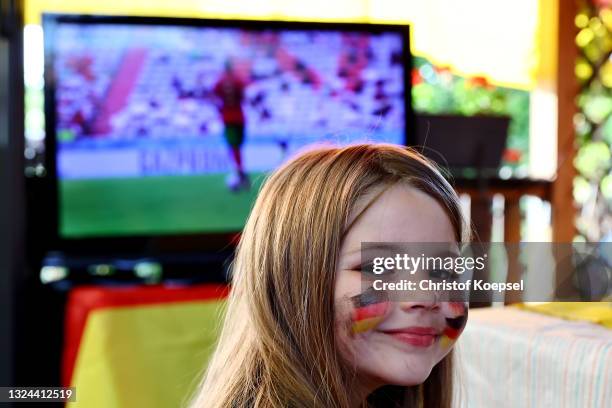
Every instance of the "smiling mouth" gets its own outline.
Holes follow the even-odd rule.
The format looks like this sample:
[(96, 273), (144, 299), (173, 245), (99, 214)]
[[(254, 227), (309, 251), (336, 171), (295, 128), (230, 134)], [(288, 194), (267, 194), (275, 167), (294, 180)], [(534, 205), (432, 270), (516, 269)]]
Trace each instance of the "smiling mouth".
[(388, 335), (401, 342), (408, 345), (425, 348), (433, 345), (440, 336), (440, 332), (431, 327), (410, 327), (401, 329), (381, 331), (384, 334)]

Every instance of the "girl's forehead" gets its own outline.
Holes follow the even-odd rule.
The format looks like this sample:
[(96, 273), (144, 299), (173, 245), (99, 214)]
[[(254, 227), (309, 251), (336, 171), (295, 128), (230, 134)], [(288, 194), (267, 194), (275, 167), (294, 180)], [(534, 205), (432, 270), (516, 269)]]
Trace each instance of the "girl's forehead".
[[(362, 209), (345, 236), (345, 245), (360, 247), (361, 242), (455, 242), (455, 236), (454, 229), (446, 212), (436, 200), (427, 194), (415, 188), (405, 184), (397, 184), (387, 188), (376, 196), (365, 197), (360, 204)], [(360, 211), (359, 204), (354, 212)], [(362, 203), (369, 199), (366, 204)]]

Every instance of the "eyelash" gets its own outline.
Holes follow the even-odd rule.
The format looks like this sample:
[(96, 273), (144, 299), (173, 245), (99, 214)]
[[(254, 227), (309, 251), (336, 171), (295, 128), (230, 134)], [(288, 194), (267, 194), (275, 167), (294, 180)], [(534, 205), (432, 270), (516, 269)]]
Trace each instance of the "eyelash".
[(378, 276), (383, 275), (387, 275), (391, 274), (395, 272), (395, 270), (386, 270), (381, 274), (373, 274), (372, 269), (373, 271), (373, 265), (371, 262), (370, 264), (362, 265), (358, 265), (350, 269), (351, 271), (355, 271), (360, 273), (364, 273), (371, 274)]
[[(432, 269), (428, 271), (430, 278), (447, 279), (457, 279), (458, 275), (452, 270), (442, 269)], [(439, 275), (444, 275), (442, 276)]]
[[(458, 275), (454, 271), (450, 270), (442, 269), (434, 269), (426, 271), (431, 278), (440, 278), (440, 274), (445, 276), (441, 279), (457, 279)], [(372, 271), (373, 264), (368, 264), (366, 265), (358, 265), (348, 269), (355, 272), (372, 274), (371, 269)], [(395, 272), (395, 270), (386, 270), (383, 274), (387, 275)], [(437, 274), (439, 276), (433, 276)]]

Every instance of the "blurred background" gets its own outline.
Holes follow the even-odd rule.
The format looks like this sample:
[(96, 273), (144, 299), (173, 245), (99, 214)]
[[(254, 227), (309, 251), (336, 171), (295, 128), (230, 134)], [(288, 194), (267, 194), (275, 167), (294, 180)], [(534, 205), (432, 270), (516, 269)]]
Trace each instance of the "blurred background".
[[(313, 144), (347, 144), (363, 141), (405, 144), (418, 148), (441, 165), (462, 198), (463, 209), (481, 242), (605, 243), (612, 240), (612, 182), (611, 163), (612, 123), (612, 3), (608, 0), (516, 0), (511, 2), (476, 0), (387, 0), (285, 1), (177, 0), (173, 1), (1, 0), (0, 79), (0, 325), (0, 385), (77, 386), (77, 405), (172, 407), (183, 403), (195, 385), (213, 345), (227, 290), (227, 268), (248, 212), (264, 176), (289, 157)], [(596, 387), (612, 358), (604, 352), (592, 356), (594, 368), (584, 372), (584, 390), (593, 389), (591, 406), (605, 406), (612, 396)], [(475, 340), (502, 319), (486, 308), (471, 330)], [(505, 331), (532, 333), (555, 323), (542, 318), (526, 328), (498, 327), (496, 337)], [(610, 313), (608, 309), (580, 311), (578, 320), (599, 323)], [(576, 326), (570, 326), (553, 339), (576, 336)], [(497, 306), (518, 303), (522, 299), (494, 299)], [(521, 320), (516, 308), (506, 311), (508, 320)], [(469, 400), (469, 406), (491, 406), (491, 401)], [(610, 341), (609, 331), (595, 334), (605, 344)], [(517, 278), (508, 264), (504, 279)], [(563, 310), (557, 317), (574, 317), (574, 311)], [(502, 404), (524, 405), (508, 397)], [(515, 364), (512, 375), (521, 375)]]

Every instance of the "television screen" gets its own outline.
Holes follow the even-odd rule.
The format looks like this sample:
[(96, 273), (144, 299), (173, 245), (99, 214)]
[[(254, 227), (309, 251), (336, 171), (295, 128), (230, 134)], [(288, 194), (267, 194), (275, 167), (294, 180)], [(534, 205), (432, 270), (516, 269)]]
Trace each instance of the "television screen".
[(59, 237), (67, 238), (130, 236), (228, 232), (241, 230), (264, 176), (294, 154), (315, 144), (345, 145), (364, 141), (403, 144), (407, 128), (408, 27), (293, 23), (267, 25), (233, 21), (94, 17), (46, 16), (44, 28), (47, 70), (53, 73), (46, 96), (53, 109), (52, 133), (58, 190)]

